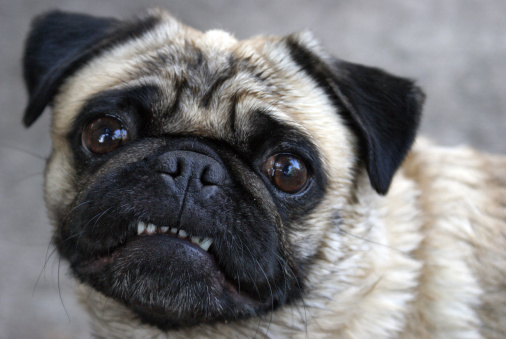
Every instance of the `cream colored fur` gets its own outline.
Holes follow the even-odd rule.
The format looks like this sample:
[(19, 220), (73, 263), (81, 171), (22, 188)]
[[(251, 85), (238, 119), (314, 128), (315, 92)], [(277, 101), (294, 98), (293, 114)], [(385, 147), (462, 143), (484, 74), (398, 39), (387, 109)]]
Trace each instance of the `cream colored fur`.
[[(342, 225), (326, 224), (327, 230), (319, 245), (319, 256), (307, 278), (308, 292), (300, 302), (283, 308), (266, 317), (241, 322), (199, 327), (167, 334), (138, 323), (128, 309), (84, 286), (80, 286), (80, 294), (90, 313), (95, 334), (105, 338), (173, 338), (260, 337), (283, 338), (502, 338), (506, 330), (506, 298), (504, 294), (506, 254), (504, 250), (506, 195), (505, 181), (483, 171), (487, 166), (494, 165), (494, 173), (500, 173), (506, 169), (506, 160), (480, 155), (468, 149), (443, 149), (422, 141), (416, 145), (401, 171), (397, 175), (387, 197), (380, 197), (370, 189), (367, 178), (363, 178), (357, 193), (358, 200), (345, 207)], [(326, 214), (343, 206), (333, 206), (331, 198), (316, 212)], [(487, 182), (495, 182), (497, 186), (486, 186)]]
[[(79, 293), (90, 314), (94, 335), (101, 338), (433, 338), (505, 338), (506, 329), (506, 159), (483, 155), (467, 149), (447, 149), (437, 147), (424, 140), (418, 141), (394, 179), (387, 196), (379, 196), (371, 187), (366, 173), (361, 173), (358, 182), (354, 184), (352, 167), (356, 159), (356, 141), (334, 110), (323, 90), (297, 67), (279, 38), (258, 38), (242, 42), (223, 32), (215, 31), (200, 33), (181, 25), (166, 13), (154, 12), (165, 19), (156, 29), (95, 59), (66, 82), (55, 101), (52, 132), (53, 152), (47, 168), (46, 197), (49, 206), (64, 208), (75, 194), (72, 183), (73, 173), (66, 137), (74, 118), (85, 100), (100, 91), (138, 83), (154, 83), (166, 89), (168, 100), (176, 69), (169, 69), (156, 74), (148, 73), (137, 67), (161, 50), (172, 48), (171, 54), (185, 56), (178, 47), (190, 41), (211, 56), (226, 51), (244, 59), (263, 72), (271, 72), (276, 88), (265, 88), (240, 73), (230, 83), (221, 100), (210, 105), (213, 114), (197, 108), (189, 99), (185, 103), (186, 117), (170, 128), (170, 132), (187, 133), (226, 139), (225, 114), (229, 111), (230, 99), (226, 94), (242, 90), (247, 92), (239, 101), (244, 108), (238, 112), (238, 129), (247, 132), (250, 119), (240, 114), (254, 107), (269, 107), (275, 118), (288, 122), (310, 137), (321, 150), (325, 169), (330, 179), (326, 195), (321, 204), (303, 222), (305, 231), (289, 234), (295, 255), (301, 258), (315, 257), (305, 279), (307, 291), (303, 299), (259, 319), (208, 325), (166, 333), (140, 323), (127, 308), (84, 285), (79, 287)], [(300, 34), (297, 39), (324, 58), (324, 54), (309, 34)], [(213, 65), (218, 70), (224, 65), (217, 56)], [(167, 40), (179, 42), (167, 47)], [(276, 74), (284, 75), (276, 80)]]

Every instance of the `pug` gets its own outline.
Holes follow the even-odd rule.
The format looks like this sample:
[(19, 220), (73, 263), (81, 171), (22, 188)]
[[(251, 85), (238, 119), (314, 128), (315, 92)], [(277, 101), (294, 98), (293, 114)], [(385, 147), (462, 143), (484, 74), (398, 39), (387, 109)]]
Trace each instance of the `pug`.
[(220, 30), (201, 32), (183, 25), (163, 10), (154, 9), (131, 21), (54, 11), (35, 18), (26, 43), (23, 72), (29, 96), (23, 122), (29, 127), (50, 105), (52, 149), (45, 171), (45, 199), (54, 231), (53, 242), (78, 283), (78, 293), (91, 318), (93, 335), (98, 338), (242, 338), (246, 337), (307, 338), (504, 338), (506, 327), (506, 159), (465, 149), (440, 148), (421, 138), (414, 143), (425, 95), (413, 81), (370, 67), (350, 63), (330, 56), (308, 31), (283, 37), (263, 36), (241, 41)]

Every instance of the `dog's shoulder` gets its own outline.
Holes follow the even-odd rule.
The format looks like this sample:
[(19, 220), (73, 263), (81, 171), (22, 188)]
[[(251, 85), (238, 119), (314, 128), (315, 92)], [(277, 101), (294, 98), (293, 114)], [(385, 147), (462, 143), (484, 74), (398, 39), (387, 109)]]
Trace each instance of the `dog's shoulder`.
[(480, 316), (484, 324), (483, 333), (490, 337), (502, 337), (506, 335), (506, 221), (506, 157), (500, 157), (483, 154), (482, 159), (486, 180), (483, 184), (483, 189), (487, 195), (488, 201), (482, 208), (483, 224), (476, 224), (477, 234), (481, 237), (477, 249), (477, 259), (474, 263), (483, 289), (482, 306), (480, 310)]
[[(429, 317), (435, 325), (447, 323), (453, 308), (459, 307), (461, 314), (466, 313), (464, 328), (474, 323), (485, 337), (497, 337), (499, 333), (506, 334), (506, 296), (504, 292), (506, 288), (506, 254), (504, 250), (506, 243), (506, 158), (485, 154), (466, 147), (451, 148), (435, 146), (422, 138), (415, 146), (404, 164), (405, 174), (416, 182), (421, 193), (420, 197), (424, 221), (424, 239), (421, 250), (417, 253), (425, 263), (423, 273), (423, 284), (419, 301), (424, 306), (418, 308), (424, 317)], [(429, 298), (423, 295), (424, 290), (438, 293), (438, 298)], [(442, 278), (446, 283), (441, 284)]]
[(476, 224), (488, 224), (488, 228), (506, 232), (506, 157), (487, 154), (468, 147), (447, 147), (437, 146), (423, 138), (419, 138), (406, 160), (403, 167), (405, 174), (416, 182), (423, 196), (428, 198), (424, 203), (424, 212), (434, 217), (452, 216), (457, 214), (469, 216), (476, 215)]

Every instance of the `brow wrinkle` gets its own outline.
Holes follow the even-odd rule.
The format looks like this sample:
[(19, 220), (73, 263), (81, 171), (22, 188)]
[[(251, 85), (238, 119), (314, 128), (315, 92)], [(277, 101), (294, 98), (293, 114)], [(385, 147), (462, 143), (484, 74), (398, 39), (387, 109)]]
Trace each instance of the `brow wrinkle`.
[(181, 79), (183, 80), (178, 80), (175, 86), (176, 90), (176, 92), (174, 100), (171, 106), (168, 110), (170, 116), (174, 116), (175, 115), (179, 112), (180, 108), (181, 98), (183, 91), (188, 88), (188, 81), (185, 79)]
[(213, 96), (218, 89), (222, 86), (224, 82), (230, 78), (231, 74), (231, 72), (227, 72), (227, 74), (223, 75), (218, 78), (204, 95), (199, 106), (201, 107), (199, 108), (209, 108), (210, 103)]

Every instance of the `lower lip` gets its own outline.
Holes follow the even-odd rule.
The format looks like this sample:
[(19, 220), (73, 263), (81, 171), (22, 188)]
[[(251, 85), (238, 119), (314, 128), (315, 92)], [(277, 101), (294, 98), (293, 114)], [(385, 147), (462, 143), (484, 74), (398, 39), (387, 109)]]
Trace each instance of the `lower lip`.
[(76, 267), (79, 273), (86, 274), (96, 274), (100, 273), (111, 265), (116, 264), (120, 261), (124, 264), (126, 259), (132, 263), (137, 261), (146, 264), (153, 260), (170, 263), (181, 257), (187, 261), (191, 261), (194, 265), (203, 264), (206, 266), (213, 266), (217, 269), (212, 256), (197, 245), (189, 241), (170, 235), (162, 234), (164, 235), (156, 234), (152, 235), (139, 235), (113, 250), (112, 253), (94, 259)]
[[(242, 291), (240, 292), (234, 283), (227, 279), (224, 274), (218, 267), (212, 255), (192, 242), (169, 235), (154, 234), (137, 236), (116, 249), (109, 255), (98, 258), (81, 265), (74, 267), (80, 277), (94, 286), (97, 281), (101, 281), (104, 275), (121, 272), (125, 274), (135, 272), (142, 268), (144, 272), (156, 272), (160, 275), (165, 274), (173, 276), (173, 281), (179, 283), (181, 277), (192, 276), (192, 282), (206, 285), (215, 295), (219, 295), (225, 291), (231, 297), (239, 304), (259, 305), (266, 303), (254, 300)], [(138, 275), (136, 280), (149, 279), (149, 277)], [(100, 286), (104, 286), (103, 282), (99, 284)], [(111, 292), (105, 294), (115, 294)]]

